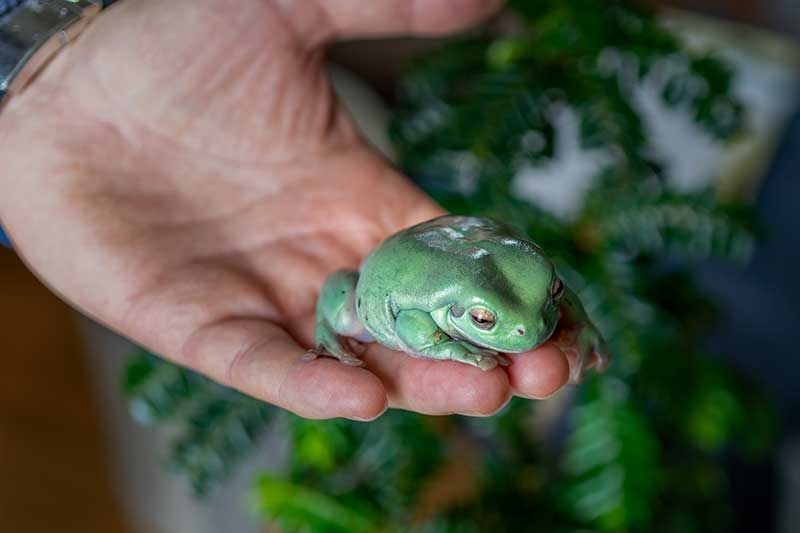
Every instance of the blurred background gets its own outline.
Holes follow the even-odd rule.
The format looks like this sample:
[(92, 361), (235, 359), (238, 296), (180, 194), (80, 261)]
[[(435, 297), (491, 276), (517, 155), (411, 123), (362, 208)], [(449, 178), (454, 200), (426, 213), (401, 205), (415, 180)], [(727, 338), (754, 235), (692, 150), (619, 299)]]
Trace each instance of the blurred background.
[[(707, 489), (737, 510), (734, 520), (705, 521), (699, 530), (800, 532), (800, 360), (797, 345), (800, 335), (800, 223), (796, 220), (800, 191), (797, 175), (800, 164), (799, 66), (800, 6), (796, 0), (681, 0), (657, 4), (668, 27), (694, 50), (713, 49), (735, 72), (729, 90), (747, 112), (747, 128), (726, 141), (690, 133), (692, 121), (674, 114), (647, 86), (636, 92), (637, 110), (677, 192), (697, 194), (713, 178), (722, 197), (735, 197), (754, 208), (758, 237), (753, 256), (744, 263), (714, 258), (688, 265), (717, 315), (714, 327), (695, 339), (707, 356), (752, 379), (745, 390), (760, 389), (776, 414), (765, 460), (747, 461), (726, 444), (709, 455), (726, 472), (725, 490)], [(125, 399), (120, 382), (134, 347), (70, 311), (27, 271), (12, 251), (0, 248), (0, 347), (5, 361), (0, 381), (0, 524), (17, 533), (50, 531), (159, 533), (266, 530), (265, 521), (247, 510), (255, 470), (278, 472), (287, 461), (286, 442), (271, 437), (275, 429), (251, 443), (258, 451), (242, 455), (232, 475), (208, 474), (206, 466), (193, 463), (200, 455), (179, 461), (177, 470), (195, 468), (222, 484), (203, 502), (196, 501), (185, 479), (168, 475), (164, 468), (176, 429), (142, 427), (133, 420), (149, 422), (159, 404), (132, 379), (129, 365), (127, 383), (146, 403)], [(377, 43), (341, 43), (330, 52), (338, 91), (372, 142), (435, 194), (431, 159), (417, 160), (418, 146), (403, 129), (425, 103), (401, 94), (399, 81), (409, 58), (433, 45), (426, 41), (390, 40)], [(562, 221), (574, 213), (589, 172), (599, 164), (583, 145), (571, 144), (567, 132), (580, 128), (568, 112), (548, 118), (555, 131), (542, 142), (554, 146), (547, 165), (526, 170), (508, 186), (519, 199), (547, 204), (547, 217)], [(574, 399), (567, 395), (545, 402), (535, 423), (547, 426), (543, 448), (564, 446), (562, 415)], [(600, 513), (568, 514), (577, 523), (596, 530), (648, 530), (629, 517), (640, 512), (620, 504), (630, 516), (624, 520)], [(470, 196), (468, 162), (459, 161), (463, 180), (439, 191), (445, 201)], [(746, 401), (737, 423), (753, 433), (765, 432), (757, 407), (749, 418)], [(320, 435), (294, 421), (278, 419), (269, 423), (293, 425), (293, 434), (335, 440), (338, 430)], [(701, 416), (720, 417), (732, 400), (715, 395)], [(511, 64), (524, 59), (512, 43), (492, 56)], [(262, 502), (261, 513), (269, 522), (287, 513)], [(170, 372), (145, 359), (139, 362), (141, 373)], [(260, 496), (286, 494), (262, 478)], [(473, 531), (466, 526), (433, 525), (428, 531)], [(394, 109), (399, 109), (394, 121), (394, 148), (385, 133)], [(500, 31), (515, 24), (502, 16), (488, 25)], [(678, 311), (703, 316), (706, 303)], [(193, 380), (180, 374), (180, 387), (192, 392)], [(684, 259), (669, 257), (659, 267), (670, 273), (673, 263)], [(691, 505), (675, 501), (674, 505), (692, 516)], [(270, 418), (256, 407), (245, 416)], [(360, 521), (343, 530), (370, 529)], [(551, 175), (559, 176), (560, 185), (547, 182)], [(313, 531), (339, 530), (322, 524)], [(471, 436), (483, 430), (469, 427)]]

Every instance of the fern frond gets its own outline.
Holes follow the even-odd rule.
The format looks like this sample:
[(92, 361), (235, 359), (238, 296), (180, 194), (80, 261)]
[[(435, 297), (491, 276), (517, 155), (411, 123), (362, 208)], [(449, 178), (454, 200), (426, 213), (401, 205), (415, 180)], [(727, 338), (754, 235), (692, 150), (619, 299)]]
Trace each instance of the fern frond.
[(226, 391), (217, 397), (210, 399), (206, 405), (191, 416), (187, 421), (187, 429), (174, 441), (169, 462), (171, 468), (187, 478), (194, 492), (199, 496), (205, 495), (214, 485), (227, 478), (237, 463), (257, 447), (259, 437), (269, 423), (276, 408), (262, 402), (232, 391)]
[(153, 424), (169, 420), (182, 413), (190, 411), (197, 401), (217, 392), (220, 387), (197, 374), (163, 360), (141, 349), (129, 361), (124, 371), (122, 387), (128, 400), (130, 413), (141, 424)]
[(730, 211), (701, 195), (660, 194), (654, 196), (640, 195), (627, 201), (616, 201), (605, 206), (605, 212), (598, 220), (600, 231), (608, 244), (634, 254), (661, 254), (676, 252), (697, 259), (706, 259), (713, 256), (723, 257), (743, 262), (750, 257), (754, 247), (754, 236), (747, 219), (737, 212)]
[(659, 446), (647, 421), (637, 409), (626, 400), (624, 383), (615, 380), (601, 384), (586, 384), (595, 390), (588, 393), (572, 414), (572, 431), (568, 438), (562, 464), (567, 481), (562, 488), (562, 502), (570, 514), (581, 523), (590, 524), (601, 531), (617, 531), (624, 529), (649, 526), (654, 498), (657, 493), (659, 473)]

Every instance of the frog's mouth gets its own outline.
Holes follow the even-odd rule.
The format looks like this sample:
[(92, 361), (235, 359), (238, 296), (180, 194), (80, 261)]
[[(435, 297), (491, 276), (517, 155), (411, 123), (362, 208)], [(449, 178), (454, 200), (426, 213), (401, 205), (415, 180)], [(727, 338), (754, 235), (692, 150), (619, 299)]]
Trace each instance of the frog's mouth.
[(533, 350), (546, 342), (551, 336), (556, 327), (556, 323), (553, 323), (550, 333), (544, 337), (543, 341), (521, 349), (507, 349), (499, 348), (469, 337), (459, 328), (457, 324), (453, 323), (450, 325), (457, 333), (457, 335), (451, 335), (453, 339), (467, 342), (475, 346), (495, 351), (501, 353), (512, 354), (521, 353)]
[(458, 334), (456, 335), (451, 335), (451, 337), (457, 340), (466, 342), (477, 347), (486, 349), (501, 353), (513, 354), (528, 351), (536, 347), (534, 346), (530, 348), (513, 350), (514, 349), (502, 349), (474, 339), (466, 335), (457, 325), (453, 324), (452, 326)]
[(500, 350), (495, 347), (482, 342), (477, 341), (471, 338), (464, 336), (462, 332), (459, 329), (459, 335), (455, 336), (456, 340), (464, 341), (474, 346), (491, 350), (499, 352), (501, 351), (504, 353), (519, 353), (517, 352), (512, 352), (504, 350)]

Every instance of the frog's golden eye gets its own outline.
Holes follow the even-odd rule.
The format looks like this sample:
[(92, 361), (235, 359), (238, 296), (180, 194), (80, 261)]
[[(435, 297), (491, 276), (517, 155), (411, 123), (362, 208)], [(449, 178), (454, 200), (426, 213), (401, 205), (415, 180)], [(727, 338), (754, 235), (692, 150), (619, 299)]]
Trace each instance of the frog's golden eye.
[(471, 319), (474, 325), (480, 329), (488, 330), (494, 327), (496, 320), (495, 316), (489, 311), (481, 308), (475, 308), (470, 311)]
[(551, 287), (551, 295), (554, 300), (559, 299), (563, 295), (565, 288), (564, 284), (558, 277), (554, 277), (552, 286)]

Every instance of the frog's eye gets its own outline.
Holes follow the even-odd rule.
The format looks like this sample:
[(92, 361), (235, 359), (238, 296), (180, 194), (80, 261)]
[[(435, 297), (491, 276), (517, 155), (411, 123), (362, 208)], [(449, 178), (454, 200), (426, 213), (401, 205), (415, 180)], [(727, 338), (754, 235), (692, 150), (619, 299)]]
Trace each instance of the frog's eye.
[(551, 287), (551, 295), (554, 300), (559, 299), (563, 295), (565, 288), (564, 284), (558, 277), (554, 277), (553, 283)]
[(474, 325), (480, 329), (488, 330), (494, 327), (496, 320), (494, 315), (490, 312), (481, 308), (475, 308), (470, 311), (470, 317)]

